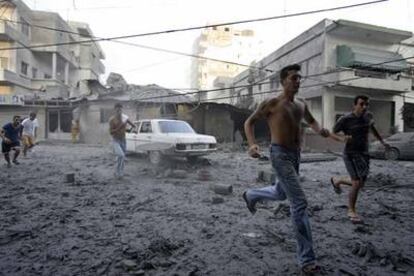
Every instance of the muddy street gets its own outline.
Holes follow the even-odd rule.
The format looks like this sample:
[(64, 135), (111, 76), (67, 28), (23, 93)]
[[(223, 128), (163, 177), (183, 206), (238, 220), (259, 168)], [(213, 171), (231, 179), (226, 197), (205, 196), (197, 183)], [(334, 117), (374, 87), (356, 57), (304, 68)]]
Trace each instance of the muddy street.
[[(293, 235), (288, 202), (273, 202), (260, 204), (258, 212), (253, 216), (247, 210), (241, 195), (247, 187), (260, 187), (268, 184), (258, 179), (259, 171), (270, 172), (270, 161), (260, 161), (248, 157), (246, 153), (225, 147), (192, 165), (183, 160), (174, 160), (169, 167), (153, 167), (144, 156), (128, 155), (124, 179), (114, 180), (114, 158), (109, 147), (101, 147), (55, 143), (38, 145), (19, 165), (8, 169), (2, 161), (0, 172), (0, 275), (301, 275), (295, 260), (295, 239)], [(318, 261), (323, 267), (322, 275), (414, 275), (414, 162), (372, 160), (371, 175), (358, 202), (359, 211), (364, 220), (363, 225), (353, 225), (347, 218), (347, 189), (340, 195), (335, 194), (329, 182), (330, 176), (345, 174), (345, 168), (340, 157), (330, 161), (301, 163), (301, 182), (308, 199), (308, 207)], [(310, 155), (303, 154), (304, 160), (313, 161)]]

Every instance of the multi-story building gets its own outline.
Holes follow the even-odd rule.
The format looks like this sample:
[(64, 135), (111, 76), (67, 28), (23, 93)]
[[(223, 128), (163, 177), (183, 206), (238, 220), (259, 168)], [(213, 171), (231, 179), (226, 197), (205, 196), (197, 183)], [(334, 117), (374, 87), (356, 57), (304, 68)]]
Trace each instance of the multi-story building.
[[(89, 94), (88, 81), (96, 81), (105, 71), (102, 61), (105, 57), (98, 43), (90, 41), (93, 35), (87, 24), (78, 22), (66, 22), (57, 13), (31, 10), (20, 0), (10, 0), (0, 2), (0, 124), (10, 121), (13, 115), (27, 116), (30, 110), (36, 110), (40, 124), (39, 139), (46, 138), (70, 139), (70, 134), (73, 106), (69, 99), (80, 98)], [(90, 42), (77, 43), (83, 40)], [(42, 105), (38, 105), (41, 100)]]
[[(331, 129), (338, 118), (343, 114), (351, 110), (353, 97), (362, 93), (371, 97), (370, 109), (373, 113), (379, 131), (385, 135), (396, 130), (410, 129), (402, 120), (401, 111), (402, 107), (414, 104), (413, 79), (414, 63), (408, 58), (414, 56), (413, 33), (406, 31), (393, 29), (343, 20), (333, 20), (325, 19), (281, 47), (259, 62), (263, 70), (246, 70), (233, 79), (232, 86), (242, 86), (246, 84), (246, 88), (233, 89), (232, 94), (239, 105), (253, 109), (263, 99), (276, 96), (282, 89), (279, 80), (279, 72), (281, 68), (289, 64), (296, 63), (301, 64), (303, 79), (299, 96), (307, 100), (309, 106), (318, 121), (325, 127)], [(274, 71), (271, 74), (263, 69)]]
[[(199, 56), (206, 57), (206, 59), (198, 58), (193, 59), (191, 82), (192, 87), (203, 90), (208, 89), (221, 88), (225, 87), (232, 78), (246, 69), (251, 62), (261, 56), (261, 52), (256, 50), (260, 47), (256, 47), (259, 42), (256, 39), (252, 30), (237, 30), (230, 26), (217, 26), (204, 29), (199, 37), (195, 41), (193, 45), (193, 54)], [(217, 91), (200, 94), (200, 98), (204, 100), (214, 99), (226, 96), (226, 91)], [(228, 102), (225, 98), (217, 102)], [(219, 60), (234, 62), (232, 63), (220, 62)]]
[(65, 22), (57, 13), (31, 10), (20, 0), (3, 1), (0, 6), (0, 104), (23, 104), (24, 100), (36, 98), (47, 99), (66, 99), (88, 93), (85, 82), (90, 79), (96, 80), (105, 70), (101, 60), (105, 58), (103, 52), (96, 42), (78, 44), (77, 41), (90, 39), (93, 35), (87, 24), (76, 22)]

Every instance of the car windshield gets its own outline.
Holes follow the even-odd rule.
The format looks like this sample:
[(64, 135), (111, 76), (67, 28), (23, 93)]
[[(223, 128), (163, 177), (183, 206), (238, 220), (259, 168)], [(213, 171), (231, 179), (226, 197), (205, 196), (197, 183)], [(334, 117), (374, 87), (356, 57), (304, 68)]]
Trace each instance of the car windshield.
[(195, 133), (195, 132), (188, 123), (181, 121), (160, 121), (159, 123), (160, 129), (162, 133)]

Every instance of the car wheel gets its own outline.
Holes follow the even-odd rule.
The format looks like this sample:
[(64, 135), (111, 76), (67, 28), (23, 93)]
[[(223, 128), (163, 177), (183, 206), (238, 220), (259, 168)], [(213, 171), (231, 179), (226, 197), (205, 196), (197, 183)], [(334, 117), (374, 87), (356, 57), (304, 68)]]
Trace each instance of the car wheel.
[(163, 156), (161, 152), (159, 151), (150, 151), (148, 154), (150, 162), (151, 163), (155, 165), (157, 165), (161, 164), (162, 160), (163, 160)]
[(390, 160), (397, 160), (399, 158), (400, 154), (398, 150), (399, 149), (393, 148), (390, 149), (385, 151), (385, 155), (384, 153), (385, 159)]

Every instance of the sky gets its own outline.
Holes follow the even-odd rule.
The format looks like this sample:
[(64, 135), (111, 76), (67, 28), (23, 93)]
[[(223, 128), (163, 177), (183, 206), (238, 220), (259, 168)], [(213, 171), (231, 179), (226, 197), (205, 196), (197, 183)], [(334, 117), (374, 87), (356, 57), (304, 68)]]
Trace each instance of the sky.
[[(161, 31), (235, 21), (270, 17), (368, 2), (373, 0), (213, 0), (58, 0), (23, 0), (32, 9), (58, 12), (64, 20), (87, 22), (96, 37), (111, 37)], [(262, 48), (258, 50), (266, 56), (287, 42), (325, 18), (334, 19), (343, 19), (414, 32), (414, 0), (390, 0), (385, 2), (343, 10), (258, 22), (233, 25), (237, 29), (252, 29)], [(140, 85), (155, 84), (174, 89), (190, 88), (190, 78), (191, 58), (112, 42), (101, 42), (100, 44), (106, 56), (104, 61), (106, 72), (102, 79), (104, 83), (109, 72), (121, 73), (128, 83)], [(191, 54), (194, 40), (200, 35), (201, 30), (188, 31), (126, 39), (122, 41)]]

